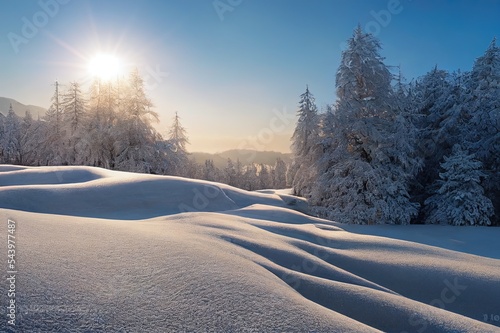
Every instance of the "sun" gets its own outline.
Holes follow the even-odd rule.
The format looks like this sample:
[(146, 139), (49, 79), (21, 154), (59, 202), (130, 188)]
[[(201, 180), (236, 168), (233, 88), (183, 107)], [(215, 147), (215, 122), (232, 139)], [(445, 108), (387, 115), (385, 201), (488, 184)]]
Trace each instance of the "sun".
[(124, 74), (124, 66), (122, 61), (117, 57), (111, 54), (98, 54), (91, 58), (88, 64), (88, 71), (91, 76), (99, 79), (103, 81), (109, 81), (118, 78)]

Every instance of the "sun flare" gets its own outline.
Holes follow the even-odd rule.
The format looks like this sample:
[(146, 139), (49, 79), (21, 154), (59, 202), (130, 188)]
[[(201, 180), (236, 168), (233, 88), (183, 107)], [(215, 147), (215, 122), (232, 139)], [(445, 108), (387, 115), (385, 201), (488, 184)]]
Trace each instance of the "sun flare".
[(124, 66), (122, 61), (117, 57), (113, 55), (109, 54), (99, 54), (90, 59), (88, 66), (88, 71), (91, 76), (99, 79), (103, 81), (107, 81), (118, 78), (124, 74)]

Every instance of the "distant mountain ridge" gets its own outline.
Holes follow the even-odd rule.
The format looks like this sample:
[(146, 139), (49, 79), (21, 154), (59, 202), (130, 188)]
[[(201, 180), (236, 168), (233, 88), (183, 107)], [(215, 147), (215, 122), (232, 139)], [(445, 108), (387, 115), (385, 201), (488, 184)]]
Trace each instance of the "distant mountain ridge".
[(207, 160), (213, 160), (215, 166), (222, 168), (226, 166), (228, 158), (234, 161), (239, 160), (244, 165), (255, 163), (259, 164), (261, 163), (269, 165), (274, 165), (277, 158), (281, 158), (288, 164), (291, 158), (291, 154), (272, 151), (261, 151), (242, 149), (234, 149), (214, 154), (202, 152), (193, 152), (191, 155), (197, 163), (203, 163)]
[(35, 120), (38, 116), (42, 117), (46, 114), (47, 110), (42, 107), (31, 105), (26, 105), (21, 103), (16, 100), (9, 98), (4, 97), (0, 97), (0, 111), (5, 117), (7, 114), (11, 103), (15, 113), (20, 117), (24, 117), (27, 110), (30, 110), (32, 115)]

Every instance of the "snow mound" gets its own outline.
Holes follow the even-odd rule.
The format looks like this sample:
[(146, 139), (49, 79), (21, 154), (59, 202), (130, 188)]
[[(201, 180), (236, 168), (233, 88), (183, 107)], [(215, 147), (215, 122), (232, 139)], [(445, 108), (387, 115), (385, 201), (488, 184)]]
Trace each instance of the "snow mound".
[[(1, 169), (0, 206), (0, 237), (7, 238), (7, 218), (15, 221), (18, 271), (16, 288), (17, 332), (364, 332), (499, 332), (498, 322), (485, 320), (498, 313), (500, 294), (500, 261), (407, 241), (349, 232), (337, 223), (310, 217), (287, 207), (287, 203), (274, 193), (256, 193), (243, 191), (221, 184), (177, 178), (115, 172), (92, 168), (53, 168), (64, 175), (61, 180), (47, 168)], [(1, 283), (2, 304), (6, 304), (7, 283)], [(9, 332), (6, 320), (1, 320), (0, 331)], [(498, 229), (474, 228), (485, 233), (497, 233)], [(6, 319), (6, 306), (1, 306), (0, 314)], [(7, 251), (3, 251), (0, 260), (7, 260)], [(30, 185), (20, 179), (31, 179), (35, 185)], [(190, 206), (193, 210), (181, 209), (182, 205)]]
[(81, 183), (103, 178), (111, 174), (107, 170), (95, 168), (91, 169), (87, 167), (31, 167), (2, 166), (0, 168), (0, 186), (29, 185), (39, 185), (62, 184)]
[(191, 211), (202, 211), (213, 212), (235, 209), (258, 203), (275, 206), (284, 206), (288, 205), (279, 196), (246, 191), (234, 188), (224, 184), (174, 177), (119, 172), (87, 167), (61, 167), (25, 168), (13, 171), (7, 167), (6, 171), (0, 172), (0, 208), (19, 210), (42, 213), (117, 219), (140, 219)]

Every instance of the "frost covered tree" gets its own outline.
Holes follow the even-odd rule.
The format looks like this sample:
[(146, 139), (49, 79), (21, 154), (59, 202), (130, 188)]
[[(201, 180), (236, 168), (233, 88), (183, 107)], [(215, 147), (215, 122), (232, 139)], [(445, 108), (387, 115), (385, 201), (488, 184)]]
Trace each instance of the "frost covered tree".
[(440, 119), (436, 130), (432, 134), (440, 148), (436, 150), (435, 158), (443, 158), (444, 155), (450, 155), (454, 145), (458, 143), (464, 146), (468, 145), (468, 139), (464, 134), (467, 130), (468, 124), (470, 117), (467, 105), (465, 102), (467, 95), (467, 83), (470, 79), (470, 73), (458, 71), (450, 74), (449, 85), (445, 93), (444, 101), (441, 106)]
[(20, 164), (30, 166), (34, 166), (39, 164), (40, 156), (39, 148), (42, 141), (43, 129), (43, 123), (38, 120), (34, 120), (29, 110), (27, 110), (23, 119), (21, 123), (21, 133), (20, 137), (21, 143), (20, 160)]
[(84, 135), (83, 126), (87, 112), (87, 105), (79, 84), (78, 82), (71, 82), (67, 91), (62, 97), (61, 105), (62, 111), (62, 128), (64, 129), (65, 135), (63, 139), (65, 143), (65, 160), (70, 164), (82, 163), (79, 159), (80, 152), (83, 148), (78, 146), (81, 144), (81, 140)]
[(6, 163), (33, 166), (39, 164), (41, 156), (40, 147), (40, 143), (43, 142), (43, 135), (47, 134), (44, 130), (43, 123), (33, 119), (29, 110), (27, 110), (23, 118), (16, 115), (11, 104), (7, 116), (4, 120), (0, 122), (0, 163)]
[(86, 101), (81, 90), (80, 84), (77, 82), (71, 82), (67, 91), (62, 97), (61, 105), (62, 109), (63, 126), (67, 127), (68, 132), (72, 137), (80, 129), (83, 123), (87, 110), (87, 106)]
[(226, 166), (223, 171), (223, 182), (229, 185), (237, 187), (241, 187), (241, 181), (242, 173), (241, 164), (239, 160), (239, 158), (235, 164), (230, 157), (229, 159), (228, 157)]
[(0, 112), (0, 163), (5, 163), (4, 160), (4, 148), (3, 146), (4, 130), (5, 116)]
[(178, 112), (176, 112), (174, 117), (172, 126), (169, 132), (169, 142), (172, 146), (175, 151), (183, 152), (184, 154), (188, 154), (187, 153), (186, 145), (190, 143), (189, 142), (186, 129), (182, 126)]
[(257, 174), (258, 172), (257, 166), (253, 163), (244, 167), (244, 171), (242, 177), (242, 188), (250, 191), (260, 189), (260, 182)]
[(412, 193), (419, 202), (423, 203), (430, 194), (430, 187), (439, 177), (439, 165), (445, 155), (449, 155), (454, 144), (463, 141), (464, 124), (465, 119), (462, 98), (464, 87), (464, 74), (460, 73), (449, 74), (449, 73), (436, 67), (415, 84), (412, 104), (413, 108), (412, 113), (419, 130), (417, 144), (418, 153), (423, 160), (423, 166), (413, 183)]
[(470, 143), (471, 150), (483, 164), (483, 167), (488, 176), (488, 181), (485, 185), (486, 195), (494, 202), (497, 218), (500, 221), (500, 49), (496, 44), (496, 39), (493, 40), (490, 45), (483, 55), (476, 60), (470, 75), (468, 94), (466, 98), (465, 105), (469, 114), (468, 120), (467, 138)]
[(65, 135), (65, 131), (62, 125), (63, 123), (62, 107), (60, 91), (60, 85), (58, 81), (56, 81), (54, 94), (51, 100), (51, 104), (44, 118), (46, 124), (43, 129), (45, 129), (41, 146), (43, 160), (39, 162), (44, 165), (60, 165), (65, 163), (64, 156), (64, 152), (65, 148), (63, 139)]
[(276, 189), (282, 189), (286, 188), (286, 180), (287, 166), (285, 162), (282, 158), (277, 158), (275, 165), (272, 171), (272, 176), (273, 182), (272, 187)]
[(444, 172), (439, 174), (441, 179), (436, 182), (436, 190), (434, 195), (430, 197), (425, 201), (427, 216), (426, 223), (432, 223), (462, 225), (490, 225), (490, 218), (493, 214), (493, 206), (491, 200), (484, 195), (484, 190), (480, 183), (486, 175), (481, 171), (482, 163), (476, 159), (459, 145), (454, 145), (451, 156), (444, 157), (444, 161), (441, 165)]
[(188, 154), (186, 146), (189, 142), (186, 129), (183, 126), (180, 121), (180, 117), (176, 111), (173, 121), (172, 125), (169, 131), (169, 135), (168, 139), (167, 144), (169, 148), (168, 157), (171, 168), (169, 174), (180, 176), (186, 176), (187, 167), (189, 163)]
[(116, 155), (115, 168), (121, 170), (149, 173), (153, 171), (154, 165), (156, 142), (161, 139), (159, 135), (152, 125), (154, 122), (158, 122), (158, 114), (152, 110), (153, 105), (150, 99), (146, 95), (144, 87), (144, 81), (136, 68), (130, 74), (125, 94), (126, 98), (122, 103), (122, 109), (116, 123), (116, 130), (112, 133), (115, 140)]
[(3, 124), (3, 129), (0, 143), (3, 157), (3, 162), (10, 164), (19, 164), (21, 160), (21, 123), (19, 117), (15, 113), (13, 109), (12, 104), (10, 104), (8, 112)]
[(270, 172), (267, 165), (261, 163), (260, 165), (259, 163), (258, 185), (259, 183), (258, 188), (261, 189), (268, 189), (268, 188), (272, 187), (272, 180)]
[(324, 129), (328, 144), (322, 158), (316, 163), (318, 170), (318, 180), (314, 185), (310, 202), (316, 206), (319, 214), (341, 222), (365, 224), (385, 223), (396, 224), (408, 224), (418, 211), (418, 204), (410, 202), (408, 191), (409, 180), (413, 177), (420, 164), (407, 133), (409, 127), (397, 108), (391, 84), (392, 76), (379, 53), (380, 45), (373, 35), (363, 32), (359, 26), (348, 43), (348, 48), (342, 53), (342, 60), (336, 76), (337, 102), (330, 122), (333, 126)]
[(202, 179), (204, 179), (210, 181), (219, 181), (221, 178), (220, 174), (220, 170), (215, 166), (213, 160), (206, 160), (203, 166), (202, 171)]
[(118, 102), (119, 98), (117, 89), (113, 86), (112, 82), (105, 82), (99, 79), (95, 79), (91, 84), (88, 95), (88, 110), (86, 119), (83, 126), (85, 134), (82, 138), (82, 153), (79, 159), (83, 164), (111, 169), (115, 168), (115, 162), (118, 148), (117, 139)]
[(309, 197), (312, 182), (316, 175), (315, 170), (312, 166), (311, 154), (312, 150), (318, 139), (319, 121), (318, 112), (314, 97), (307, 86), (305, 92), (300, 96), (299, 107), (297, 114), (299, 118), (291, 140), (291, 147), (293, 158), (292, 164), (290, 168), (290, 174), (291, 181), (295, 194)]

